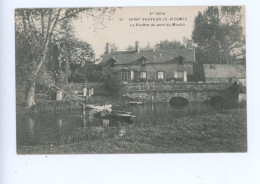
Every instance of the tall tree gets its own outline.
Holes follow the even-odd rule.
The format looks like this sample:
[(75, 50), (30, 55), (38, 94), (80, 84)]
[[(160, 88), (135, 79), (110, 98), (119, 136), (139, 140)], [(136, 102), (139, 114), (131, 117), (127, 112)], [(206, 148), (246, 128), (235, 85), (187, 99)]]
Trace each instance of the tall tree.
[(238, 60), (239, 57), (243, 57), (243, 49), (245, 46), (245, 36), (243, 33), (243, 27), (241, 23), (242, 7), (208, 7), (203, 13), (199, 12), (194, 21), (194, 29), (192, 35), (193, 40), (197, 46), (197, 60), (202, 63), (215, 63), (224, 64), (231, 63), (235, 60)]
[(28, 46), (25, 48), (27, 56), (23, 57), (23, 53), (19, 52), (21, 54), (16, 56), (17, 62), (23, 62), (28, 63), (28, 67), (27, 82), (26, 104), (28, 108), (29, 108), (35, 104), (35, 99), (34, 99), (36, 80), (40, 76), (39, 74), (42, 69), (44, 64), (48, 58), (50, 51), (50, 43), (55, 37), (59, 37), (59, 34), (63, 31), (62, 27), (66, 22), (66, 21), (79, 18), (79, 16), (83, 16), (92, 17), (96, 22), (96, 24), (104, 25), (105, 20), (108, 20), (115, 10), (115, 8), (52, 8), (48, 9), (16, 9), (15, 14), (16, 26), (15, 24), (16, 32), (16, 37), (20, 41), (16, 40), (16, 49), (20, 49), (22, 43), (25, 42)]

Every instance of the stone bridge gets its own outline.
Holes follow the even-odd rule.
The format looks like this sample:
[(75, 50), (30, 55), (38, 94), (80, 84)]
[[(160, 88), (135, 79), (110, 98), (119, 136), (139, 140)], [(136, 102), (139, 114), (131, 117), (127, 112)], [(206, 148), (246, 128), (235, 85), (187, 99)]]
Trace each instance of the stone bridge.
[(131, 84), (126, 84), (126, 91), (125, 95), (131, 98), (138, 99), (145, 102), (169, 102), (172, 98), (177, 97), (181, 97), (185, 98), (189, 102), (205, 102), (210, 100), (214, 97), (222, 97), (225, 99), (224, 95), (227, 88), (233, 84), (231, 83), (205, 83), (177, 82), (175, 83), (166, 83), (168, 84), (159, 83), (139, 84), (141, 83)]

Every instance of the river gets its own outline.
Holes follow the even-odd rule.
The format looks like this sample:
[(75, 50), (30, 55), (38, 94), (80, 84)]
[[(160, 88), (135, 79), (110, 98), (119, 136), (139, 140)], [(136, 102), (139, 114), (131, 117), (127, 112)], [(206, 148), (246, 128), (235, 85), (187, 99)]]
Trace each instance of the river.
[[(90, 130), (101, 127), (105, 126), (103, 123), (103, 119), (97, 118), (93, 110), (86, 110), (86, 118), (82, 118), (81, 113), (82, 115), (82, 110), (73, 110), (69, 112), (42, 112), (34, 114), (17, 114), (17, 145), (19, 146), (42, 145), (51, 143), (55, 140), (59, 140), (63, 137), (67, 137), (72, 136), (83, 130), (89, 129)], [(147, 103), (143, 105), (133, 106), (129, 106), (116, 110), (121, 110), (131, 112), (136, 116), (134, 119), (134, 123), (124, 123), (124, 126), (129, 126), (134, 124), (136, 126), (151, 126), (163, 124), (167, 124), (171, 123), (174, 119), (182, 117), (191, 116), (195, 116), (199, 115), (216, 113), (223, 110), (218, 109), (206, 104), (200, 103), (191, 103), (186, 106), (180, 107), (174, 107), (167, 103)], [(109, 126), (122, 126), (119, 124), (113, 124), (110, 119)]]

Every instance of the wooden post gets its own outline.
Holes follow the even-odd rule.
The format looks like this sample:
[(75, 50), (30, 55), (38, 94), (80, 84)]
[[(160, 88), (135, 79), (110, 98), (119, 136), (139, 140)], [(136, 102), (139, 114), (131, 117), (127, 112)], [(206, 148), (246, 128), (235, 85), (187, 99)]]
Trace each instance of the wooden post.
[(82, 117), (85, 118), (86, 116), (85, 105), (86, 104), (82, 103)]

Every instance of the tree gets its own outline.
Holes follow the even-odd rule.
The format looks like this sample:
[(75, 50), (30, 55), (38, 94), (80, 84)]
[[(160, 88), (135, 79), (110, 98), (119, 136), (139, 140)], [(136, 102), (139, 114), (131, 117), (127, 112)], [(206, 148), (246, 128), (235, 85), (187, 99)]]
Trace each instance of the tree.
[(71, 37), (64, 43), (65, 42), (61, 42), (59, 43), (61, 50), (60, 56), (60, 60), (65, 60), (72, 64), (77, 65), (84, 66), (86, 62), (87, 63), (90, 62), (94, 63), (95, 59), (95, 54), (93, 50), (91, 45), (89, 43), (81, 41), (73, 37)]
[(149, 41), (148, 40), (147, 45), (142, 49), (147, 50), (152, 50), (153, 48), (151, 46)]
[[(20, 44), (25, 43), (27, 47), (25, 49), (26, 54), (25, 56), (20, 52), (16, 57), (16, 61), (19, 66), (23, 61), (26, 65), (28, 73), (24, 74), (27, 80), (26, 99), (26, 104), (28, 108), (29, 108), (35, 104), (34, 93), (35, 95), (35, 87), (37, 78), (43, 78), (38, 74), (42, 71), (50, 53), (50, 49), (51, 43), (54, 38), (59, 38), (62, 34), (64, 24), (69, 24), (69, 21), (83, 16), (91, 17), (96, 20), (96, 24), (104, 25), (104, 21), (109, 19), (115, 10), (115, 8), (70, 8), (72, 9), (64, 8), (53, 8), (48, 9), (16, 9), (15, 14), (16, 26), (15, 24), (16, 34), (16, 39), (20, 40), (16, 42), (16, 49), (20, 50), (23, 45)], [(17, 72), (20, 71), (20, 67)]]
[(126, 46), (126, 50), (129, 51), (135, 51), (135, 47), (130, 45), (127, 47)]
[(245, 36), (243, 33), (243, 28), (241, 24), (241, 7), (208, 7), (203, 13), (199, 12), (194, 21), (194, 29), (192, 35), (193, 40), (197, 46), (197, 60), (202, 63), (216, 63), (223, 64), (232, 63), (232, 60), (238, 60), (239, 58), (243, 58), (243, 49), (245, 49)]
[(175, 41), (170, 41), (166, 39), (167, 40), (160, 41), (160, 43), (157, 43), (155, 46), (156, 50), (172, 49), (182, 49), (186, 47), (182, 44), (181, 43), (181, 42), (174, 40)]
[(111, 94), (115, 96), (121, 96), (123, 94), (124, 90), (125, 90), (124, 85), (117, 76), (113, 74), (110, 74), (106, 76), (105, 81), (105, 88), (109, 91), (110, 91)]
[(115, 43), (111, 43), (110, 46), (111, 52), (115, 52), (118, 51), (118, 47)]

